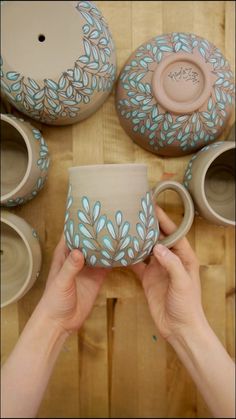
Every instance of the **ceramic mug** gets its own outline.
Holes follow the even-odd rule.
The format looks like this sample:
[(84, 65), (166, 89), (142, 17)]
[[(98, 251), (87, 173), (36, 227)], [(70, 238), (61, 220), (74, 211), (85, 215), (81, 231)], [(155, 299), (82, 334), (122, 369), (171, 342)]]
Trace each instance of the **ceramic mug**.
[[(82, 250), (87, 264), (93, 266), (113, 267), (120, 266), (126, 266), (137, 263), (145, 259), (151, 252), (153, 247), (157, 241), (170, 247), (186, 234), (192, 225), (194, 214), (193, 204), (190, 196), (182, 185), (173, 181), (164, 181), (157, 184), (153, 191), (149, 191), (147, 175), (147, 166), (143, 164), (108, 164), (100, 165), (73, 167), (69, 169), (69, 188), (64, 231), (67, 245), (70, 249), (75, 248)], [(159, 240), (159, 228), (154, 209), (154, 200), (165, 189), (174, 189), (182, 199), (185, 211), (183, 220), (177, 231), (163, 240)]]
[(1, 211), (1, 307), (17, 301), (25, 295), (33, 285), (40, 273), (41, 261), (41, 250), (37, 233), (25, 220), (18, 216), (5, 210)]
[(39, 130), (35, 128), (29, 123), (25, 121), (21, 118), (17, 118), (11, 115), (1, 114), (1, 205), (12, 207), (19, 204), (23, 204), (35, 197), (44, 185), (46, 179), (50, 161), (48, 151), (47, 145)]
[(1, 30), (2, 36), (0, 65), (1, 71), (1, 90), (6, 94), (7, 98), (14, 107), (31, 118), (47, 124), (58, 125), (72, 124), (86, 118), (97, 110), (104, 102), (112, 90), (116, 76), (116, 56), (114, 43), (107, 23), (102, 13), (96, 5), (89, 1), (26, 1), (22, 2), (14, 1), (1, 1)]
[(218, 142), (205, 147), (192, 157), (185, 172), (184, 180), (184, 184), (192, 196), (198, 213), (212, 223), (225, 226), (235, 226), (235, 142), (230, 141)]

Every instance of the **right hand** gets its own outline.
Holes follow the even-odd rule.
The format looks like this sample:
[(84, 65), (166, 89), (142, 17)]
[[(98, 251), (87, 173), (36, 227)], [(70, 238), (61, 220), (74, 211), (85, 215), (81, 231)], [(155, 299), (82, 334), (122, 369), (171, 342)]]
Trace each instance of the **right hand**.
[[(137, 274), (141, 281), (147, 299), (151, 314), (158, 329), (162, 336), (168, 340), (177, 337), (186, 331), (206, 323), (206, 319), (203, 310), (201, 302), (201, 290), (198, 261), (187, 239), (183, 238), (170, 250), (161, 244), (157, 244), (153, 249), (153, 253), (148, 264), (142, 262), (132, 266), (132, 270)], [(177, 227), (164, 212), (161, 208), (156, 206), (156, 212), (162, 234), (168, 235), (174, 232)]]
[(65, 243), (64, 235), (63, 235), (55, 250), (49, 274), (45, 291), (38, 305), (36, 312), (41, 317), (46, 317), (47, 324), (51, 321), (57, 329), (67, 334), (73, 331), (79, 330), (91, 311), (101, 287), (110, 269), (102, 268), (93, 268), (88, 266), (84, 266), (84, 256), (77, 248), (70, 252)]

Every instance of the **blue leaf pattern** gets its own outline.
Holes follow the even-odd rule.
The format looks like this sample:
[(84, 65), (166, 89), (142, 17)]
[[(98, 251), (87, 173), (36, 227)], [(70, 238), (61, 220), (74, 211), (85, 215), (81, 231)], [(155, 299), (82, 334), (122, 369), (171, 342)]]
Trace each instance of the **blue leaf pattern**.
[(79, 248), (86, 254), (85, 258), (87, 263), (92, 266), (104, 266), (108, 267), (115, 266), (127, 266), (138, 262), (148, 256), (157, 240), (159, 232), (154, 216), (154, 209), (150, 193), (148, 191), (145, 197), (140, 200), (139, 222), (135, 225), (138, 234), (138, 238), (129, 234), (131, 226), (129, 222), (125, 220), (121, 209), (115, 213), (114, 220), (108, 219), (106, 215), (100, 215), (102, 207), (100, 202), (97, 200), (93, 206), (89, 198), (84, 195), (81, 199), (81, 208), (77, 212), (78, 219), (79, 223), (75, 224), (71, 217), (71, 210), (73, 206), (72, 188), (70, 184), (69, 186), (66, 209), (65, 223), (65, 227), (64, 231), (67, 244), (70, 249), (75, 248)]
[[(119, 100), (117, 105), (118, 111), (123, 118), (130, 121), (130, 128), (141, 138), (144, 134), (148, 142), (151, 149), (154, 153), (159, 151), (165, 145), (175, 143), (184, 152), (190, 152), (198, 148), (203, 139), (207, 142), (213, 142), (218, 135), (218, 131), (215, 127), (219, 123), (222, 127), (226, 122), (228, 114), (226, 107), (231, 107), (234, 101), (235, 93), (233, 75), (228, 63), (224, 58), (220, 50), (206, 40), (193, 34), (177, 32), (170, 34), (164, 35), (154, 38), (147, 44), (142, 46), (136, 50), (135, 59), (132, 60), (130, 64), (126, 65), (120, 75), (120, 83), (122, 87), (127, 93), (127, 97)], [(192, 115), (185, 115), (175, 116), (172, 120), (170, 114), (161, 112), (152, 93), (149, 83), (144, 82), (146, 74), (150, 71), (154, 71), (156, 66), (164, 59), (165, 55), (171, 52), (183, 52), (191, 54), (196, 50), (198, 51), (204, 61), (212, 65), (212, 73), (215, 78), (213, 89), (207, 104), (207, 112), (196, 112)]]
[(73, 66), (61, 74), (58, 80), (45, 79), (40, 86), (33, 78), (25, 78), (19, 73), (15, 71), (3, 72), (3, 62), (2, 56), (0, 60), (1, 70), (1, 87), (8, 97), (8, 98), (21, 112), (25, 113), (35, 119), (47, 123), (54, 123), (58, 119), (78, 118), (80, 114), (80, 103), (88, 104), (91, 100), (93, 93), (102, 92), (110, 92), (113, 86), (116, 75), (116, 66), (114, 62), (114, 44), (108, 26), (100, 12), (94, 4), (89, 1), (83, 2), (77, 1), (76, 8), (85, 24), (83, 26), (83, 37), (82, 41), (83, 49), (82, 55), (78, 57)]
[[(43, 187), (47, 179), (47, 173), (49, 168), (50, 162), (48, 147), (40, 131), (36, 128), (32, 128), (32, 132), (34, 139), (38, 142), (39, 146), (39, 153), (37, 163), (37, 165), (40, 171), (40, 175), (37, 180), (30, 193), (21, 197), (19, 197), (8, 199), (4, 205), (11, 207), (24, 204), (34, 198)], [(18, 118), (12, 115), (11, 114), (11, 118), (23, 122), (25, 121), (21, 118)]]
[(100, 232), (104, 227), (106, 223), (106, 216), (101, 216), (97, 224), (96, 232), (97, 234), (100, 233)]
[(82, 203), (83, 207), (87, 214), (89, 214), (90, 210), (89, 202), (87, 198), (88, 197), (83, 197), (82, 199)]
[(88, 229), (88, 227), (87, 229), (84, 225), (80, 223), (78, 226), (79, 228), (79, 230), (83, 236), (89, 238), (93, 238), (93, 237)]
[(194, 154), (190, 160), (184, 174), (183, 184), (188, 190), (189, 186), (189, 185), (192, 179), (192, 168), (194, 161), (200, 153), (205, 152), (210, 148), (214, 148), (219, 146), (222, 143), (220, 142), (216, 142), (216, 143), (203, 147), (199, 152)]
[(79, 210), (77, 214), (80, 221), (86, 224), (90, 224), (90, 220), (88, 218), (83, 212), (84, 211)]
[(96, 222), (97, 218), (99, 217), (101, 206), (100, 202), (99, 201), (95, 203), (93, 210), (93, 222)]

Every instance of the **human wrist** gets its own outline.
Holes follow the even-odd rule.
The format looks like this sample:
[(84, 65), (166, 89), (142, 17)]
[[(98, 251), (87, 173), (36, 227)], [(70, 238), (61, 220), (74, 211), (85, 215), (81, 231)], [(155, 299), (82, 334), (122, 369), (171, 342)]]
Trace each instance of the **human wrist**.
[(208, 322), (204, 314), (193, 321), (177, 329), (173, 333), (168, 336), (167, 340), (170, 345), (175, 349), (179, 347), (188, 347), (197, 340), (198, 343), (200, 339), (206, 339), (212, 332)]
[(40, 302), (36, 307), (29, 321), (29, 323), (33, 324), (35, 329), (42, 332), (43, 336), (51, 340), (52, 345), (59, 345), (64, 343), (67, 338), (69, 334), (57, 321), (50, 316), (44, 308), (44, 305)]

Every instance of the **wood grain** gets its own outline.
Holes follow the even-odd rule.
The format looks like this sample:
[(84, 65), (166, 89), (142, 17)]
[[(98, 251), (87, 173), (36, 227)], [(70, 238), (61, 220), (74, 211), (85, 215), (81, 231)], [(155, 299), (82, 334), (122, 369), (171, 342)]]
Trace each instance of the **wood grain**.
[[(152, 321), (139, 281), (129, 269), (115, 269), (110, 273), (91, 314), (79, 335), (75, 334), (66, 342), (57, 362), (38, 415), (43, 418), (64, 417), (128, 417), (132, 418), (151, 417), (211, 417), (188, 374), (172, 350), (159, 335)], [(76, 165), (131, 162), (142, 162), (148, 164), (148, 175), (150, 188), (160, 179), (182, 180), (186, 165), (191, 156), (179, 158), (161, 158), (146, 151), (134, 144), (121, 127), (115, 110), (114, 90), (102, 107), (86, 121), (68, 127), (52, 127), (34, 123), (41, 130), (48, 143), (52, 159), (52, 163), (47, 184), (37, 198), (24, 206), (11, 210), (29, 221), (39, 231), (43, 252), (43, 267), (38, 281), (28, 294), (17, 303), (2, 309), (2, 362), (5, 361), (43, 292), (53, 251), (60, 237), (63, 227), (65, 201), (67, 192), (68, 168)], [(233, 1), (152, 1), (148, 2), (134, 1), (97, 1), (109, 24), (116, 44), (118, 72), (127, 59), (131, 51), (149, 38), (162, 33), (174, 31), (194, 32), (209, 39), (223, 51), (234, 69), (235, 5)], [(235, 265), (234, 252), (235, 244), (233, 228), (224, 228), (211, 225), (197, 216), (188, 237), (200, 260), (203, 300), (204, 308), (209, 322), (229, 352), (234, 358), (234, 327)], [(172, 192), (166, 192), (159, 197), (158, 201), (178, 224), (182, 215), (182, 206), (178, 197)], [(230, 123), (221, 136), (222, 140), (229, 130)]]

